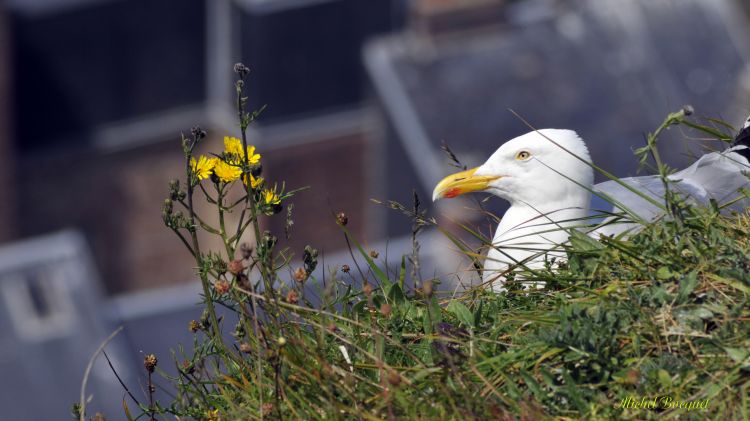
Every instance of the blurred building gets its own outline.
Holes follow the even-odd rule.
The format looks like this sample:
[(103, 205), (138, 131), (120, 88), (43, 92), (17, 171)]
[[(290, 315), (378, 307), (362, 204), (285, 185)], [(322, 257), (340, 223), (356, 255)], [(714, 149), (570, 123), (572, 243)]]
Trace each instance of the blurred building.
[[(10, 200), (23, 215), (14, 226), (19, 236), (37, 235), (65, 227), (76, 227), (84, 230), (110, 293), (193, 280), (191, 258), (170, 231), (162, 226), (160, 209), (168, 180), (184, 172), (178, 139), (196, 124), (208, 129), (210, 139), (205, 149), (219, 150), (223, 135), (238, 135), (235, 111), (232, 64), (242, 60), (253, 69), (248, 82), (251, 108), (269, 105), (251, 133), (251, 140), (264, 156), (268, 179), (286, 181), (288, 188), (311, 187), (295, 199), (295, 232), (289, 246), (298, 253), (307, 242), (329, 251), (344, 245), (330, 214), (341, 209), (350, 213), (354, 231), (362, 237), (380, 231), (369, 222), (367, 199), (371, 196), (374, 167), (372, 133), (375, 129), (364, 102), (367, 82), (360, 58), (361, 46), (368, 37), (397, 29), (401, 23), (400, 1), (322, 0), (188, 0), (177, 3), (166, 0), (10, 0), (13, 67), (15, 76), (12, 109), (15, 120), (18, 172), (14, 200)], [(283, 222), (271, 227), (282, 234)]]
[[(392, 263), (412, 248), (408, 218), (368, 202), (370, 198), (393, 199), (409, 205), (415, 189), (426, 207), (434, 183), (452, 169), (439, 147), (445, 141), (467, 165), (478, 165), (504, 141), (530, 129), (507, 109), (513, 109), (535, 126), (574, 128), (586, 139), (596, 162), (622, 176), (636, 171), (631, 149), (670, 112), (689, 102), (700, 114), (736, 122), (750, 111), (748, 4), (740, 0), (636, 0), (218, 0), (8, 0), (0, 5), (0, 222), (0, 241), (40, 235), (70, 227), (83, 233), (50, 236), (0, 249), (0, 296), (17, 304), (0, 313), (0, 363), (15, 370), (0, 387), (9, 405), (17, 398), (34, 402), (52, 387), (65, 392), (38, 419), (49, 419), (77, 397), (81, 368), (109, 330), (123, 324), (120, 341), (107, 348), (127, 355), (113, 362), (132, 390), (140, 390), (137, 377), (145, 351), (169, 361), (169, 350), (192, 341), (185, 323), (201, 315), (192, 259), (161, 221), (161, 206), (169, 180), (184, 171), (179, 138), (197, 124), (210, 132), (204, 151), (220, 149), (223, 135), (236, 135), (232, 64), (241, 60), (253, 69), (248, 82), (250, 107), (269, 106), (249, 134), (262, 155), (267, 178), (286, 182), (287, 188), (311, 187), (294, 199), (292, 237), (286, 241), (283, 217), (267, 224), (297, 256), (308, 242), (326, 253), (315, 275), (323, 279), (327, 267), (352, 263), (332, 213), (346, 211), (354, 234)], [(424, 273), (455, 274), (464, 262), (432, 232), (422, 235)], [(672, 131), (665, 154), (676, 166), (684, 161), (681, 139), (690, 133)], [(35, 367), (49, 368), (52, 363), (68, 366), (45, 385), (33, 384)], [(26, 319), (49, 336), (37, 341), (24, 333)], [(96, 384), (107, 390), (113, 385), (107, 366), (100, 368)], [(109, 393), (117, 399), (98, 406), (116, 412), (121, 394)], [(87, 331), (69, 330), (71, 319), (85, 324)], [(49, 275), (44, 271), (57, 265), (71, 269)], [(63, 321), (68, 329), (51, 331)]]
[[(84, 239), (77, 231), (66, 231), (0, 246), (0, 369), (4, 375), (0, 378), (0, 404), (4, 407), (3, 420), (45, 420), (64, 419), (74, 402), (78, 402), (83, 379), (91, 356), (100, 344), (114, 329), (106, 316), (107, 303), (102, 300), (101, 285)], [(99, 410), (111, 415), (122, 412), (122, 388), (102, 357), (93, 365), (87, 380), (86, 395), (95, 397), (92, 414)], [(107, 346), (107, 354), (127, 383), (137, 385), (137, 364), (130, 365), (133, 352), (122, 334)]]
[[(77, 399), (86, 362), (107, 334), (120, 324), (125, 330), (106, 348), (120, 377), (140, 396), (143, 352), (153, 352), (166, 362), (177, 345), (192, 342), (185, 323), (200, 316), (193, 259), (161, 221), (161, 208), (169, 179), (184, 173), (179, 136), (198, 124), (210, 133), (202, 152), (221, 150), (223, 135), (237, 135), (232, 65), (241, 60), (253, 69), (248, 82), (250, 107), (269, 105), (258, 123), (250, 129), (250, 139), (262, 153), (266, 178), (286, 182), (287, 188), (311, 187), (294, 199), (292, 238), (286, 242), (284, 222), (265, 223), (298, 255), (307, 242), (326, 253), (328, 263), (342, 263), (343, 238), (331, 215), (337, 210), (347, 211), (355, 235), (372, 245), (381, 231), (368, 203), (380, 181), (376, 172), (378, 123), (368, 102), (368, 79), (361, 60), (361, 48), (368, 38), (398, 29), (404, 23), (401, 0), (91, 0), (10, 0), (0, 4), (0, 215), (0, 241), (36, 237), (0, 248), (0, 297), (6, 304), (1, 312), (0, 363), (8, 374), (0, 389), (12, 419), (58, 419)], [(89, 381), (88, 392), (94, 394), (89, 415), (99, 410), (116, 419), (121, 410), (121, 388), (101, 356)], [(72, 227), (81, 234), (46, 234)], [(32, 406), (39, 396), (50, 396), (43, 406)]]
[[(444, 141), (470, 166), (480, 165), (502, 142), (532, 130), (526, 121), (535, 128), (573, 128), (586, 140), (594, 162), (619, 176), (635, 175), (639, 164), (632, 151), (644, 144), (644, 135), (658, 127), (666, 116), (686, 104), (693, 105), (699, 117), (719, 117), (737, 125), (750, 111), (750, 35), (747, 16), (737, 0), (630, 1), (588, 0), (535, 0), (512, 2), (484, 0), (418, 0), (412, 29), (375, 41), (366, 50), (365, 59), (387, 122), (386, 156), (400, 156), (400, 166), (408, 171), (387, 171), (388, 198), (407, 200), (409, 193), (397, 187), (418, 180), (417, 187), (424, 197), (443, 176), (454, 170), (440, 147)], [(709, 143), (687, 131), (675, 128), (662, 136), (660, 145), (668, 163), (679, 169), (708, 147), (724, 147)], [(389, 221), (390, 234), (404, 230), (403, 223)], [(499, 215), (506, 204), (498, 200), (489, 208)]]
[(15, 220), (14, 200), (15, 196), (14, 169), (15, 162), (14, 153), (15, 146), (13, 140), (11, 113), (12, 78), (11, 45), (11, 32), (9, 24), (9, 17), (2, 3), (0, 3), (0, 220), (9, 222), (0, 225), (0, 242), (6, 241), (13, 238), (15, 224), (8, 223)]

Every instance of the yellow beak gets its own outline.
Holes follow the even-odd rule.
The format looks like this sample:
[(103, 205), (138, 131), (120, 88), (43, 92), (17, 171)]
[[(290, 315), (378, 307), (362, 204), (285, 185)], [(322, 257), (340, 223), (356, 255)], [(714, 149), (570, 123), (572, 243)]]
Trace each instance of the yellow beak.
[(484, 190), (488, 188), (491, 182), (502, 177), (499, 176), (478, 176), (474, 175), (478, 168), (474, 168), (468, 170), (453, 174), (446, 177), (437, 184), (433, 192), (433, 201), (443, 198), (452, 198), (466, 193)]

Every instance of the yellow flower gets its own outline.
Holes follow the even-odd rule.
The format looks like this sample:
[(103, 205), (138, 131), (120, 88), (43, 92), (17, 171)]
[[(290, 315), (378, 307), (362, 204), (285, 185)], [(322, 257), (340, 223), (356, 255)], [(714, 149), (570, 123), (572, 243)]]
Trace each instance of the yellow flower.
[(247, 148), (247, 156), (249, 164), (252, 165), (259, 163), (261, 156), (260, 154), (255, 153), (255, 146), (249, 145)]
[(216, 164), (216, 158), (208, 158), (202, 154), (197, 160), (193, 157), (191, 157), (190, 164), (191, 169), (198, 179), (198, 180), (202, 180), (210, 177), (211, 173), (213, 169)]
[(242, 173), (242, 169), (239, 167), (226, 162), (222, 160), (218, 160), (214, 166), (213, 170), (217, 177), (222, 181), (228, 183), (236, 180), (240, 177)]
[(281, 200), (274, 190), (266, 189), (263, 193), (264, 202), (269, 205), (276, 205), (281, 203)]
[[(233, 155), (235, 159), (231, 161), (235, 162), (234, 160), (242, 160), (244, 159), (243, 152), (242, 141), (239, 139), (234, 137), (224, 136), (225, 154)], [(247, 154), (248, 164), (253, 165), (259, 163), (262, 155), (255, 153), (255, 146), (249, 145), (246, 150)]]
[[(249, 174), (250, 183), (250, 187), (254, 189), (256, 189), (263, 184), (264, 180), (262, 177), (255, 178), (252, 174)], [(245, 184), (247, 184), (247, 176), (245, 179)]]
[(242, 152), (242, 143), (240, 139), (233, 137), (225, 136), (224, 138), (225, 152), (229, 154), (240, 155)]
[(213, 409), (215, 410), (210, 410), (206, 411), (206, 417), (207, 421), (219, 421), (220, 419), (219, 410), (217, 409)]

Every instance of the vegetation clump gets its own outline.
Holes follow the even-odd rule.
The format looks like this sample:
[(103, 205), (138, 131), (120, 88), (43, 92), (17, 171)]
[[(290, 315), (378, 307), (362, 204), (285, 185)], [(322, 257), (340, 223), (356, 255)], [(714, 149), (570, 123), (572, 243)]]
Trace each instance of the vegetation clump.
[[(498, 294), (481, 287), (458, 293), (441, 291), (438, 279), (421, 278), (419, 267), (419, 231), (438, 224), (421, 210), (417, 197), (412, 207), (390, 204), (413, 218), (414, 251), (393, 268), (377, 262), (378, 252), (366, 250), (347, 230), (348, 217), (343, 213), (333, 214), (330, 223), (338, 225), (352, 253), (352, 262), (317, 279), (318, 252), (311, 245), (300, 251), (301, 266), (290, 267), (294, 250), (279, 249), (276, 236), (262, 228), (261, 218), (284, 217), (284, 204), (295, 193), (262, 178), (262, 157), (247, 141), (245, 129), (258, 114), (246, 112), (243, 93), (247, 67), (238, 64), (237, 105), (242, 136), (225, 140), (225, 152), (195, 158), (194, 151), (206, 134), (197, 128), (183, 142), (186, 164), (185, 180), (172, 182), (163, 215), (165, 223), (194, 256), (203, 287), (204, 315), (188, 324), (195, 337), (193, 349), (175, 353), (176, 376), (166, 374), (154, 358), (145, 362), (148, 372), (162, 373), (174, 386), (173, 402), (140, 402), (131, 394), (124, 406), (129, 420), (134, 404), (146, 419), (236, 420), (241, 419), (528, 419), (749, 419), (750, 407), (750, 214), (726, 214), (717, 206), (691, 206), (672, 195), (669, 214), (629, 236), (593, 238), (572, 231), (566, 261), (523, 275), (526, 280), (546, 283), (543, 289), (523, 289), (521, 282), (508, 282), (506, 291)], [(221, 238), (222, 250), (206, 250), (199, 240), (199, 231)], [(214, 215), (199, 215), (193, 202), (204, 199), (214, 205)], [(450, 238), (471, 256), (477, 254), (455, 237)], [(239, 215), (234, 226), (227, 226), (226, 214)], [(247, 230), (256, 241), (243, 245), (242, 238)]]

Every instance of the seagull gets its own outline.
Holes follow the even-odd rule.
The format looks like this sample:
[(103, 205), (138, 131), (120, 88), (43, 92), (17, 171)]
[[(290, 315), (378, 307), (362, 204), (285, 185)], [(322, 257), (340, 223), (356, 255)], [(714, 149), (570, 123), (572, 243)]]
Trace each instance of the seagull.
[[(488, 192), (509, 202), (510, 206), (499, 222), (484, 263), (482, 279), (497, 291), (502, 291), (506, 273), (514, 268), (541, 269), (552, 259), (565, 259), (565, 252), (561, 246), (568, 242), (571, 230), (580, 228), (590, 222), (592, 195), (605, 199), (609, 208), (599, 210), (605, 214), (629, 214), (628, 222), (616, 223), (621, 217), (611, 216), (588, 234), (596, 238), (602, 235), (626, 235), (643, 225), (634, 221), (649, 222), (666, 214), (659, 204), (664, 202), (665, 187), (659, 176), (633, 177), (593, 184), (594, 170), (586, 144), (575, 131), (560, 129), (541, 129), (519, 136), (503, 144), (480, 166), (447, 176), (436, 185), (433, 194), (433, 201), (443, 198), (452, 198), (471, 192)], [(737, 199), (739, 189), (750, 188), (750, 116), (731, 146), (724, 151), (705, 154), (689, 167), (669, 175), (669, 189), (679, 192), (688, 202), (706, 204), (712, 199), (736, 211), (750, 206), (750, 198)]]

